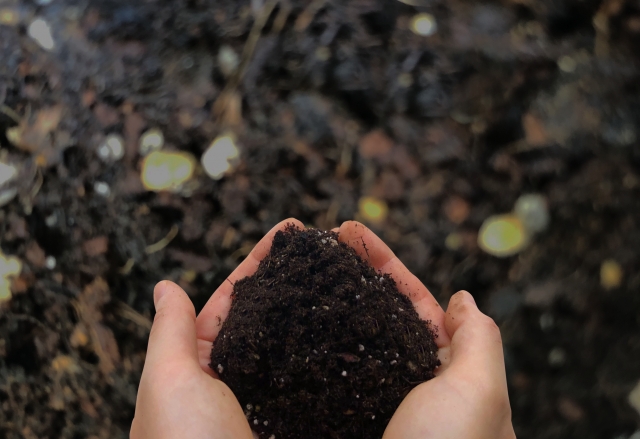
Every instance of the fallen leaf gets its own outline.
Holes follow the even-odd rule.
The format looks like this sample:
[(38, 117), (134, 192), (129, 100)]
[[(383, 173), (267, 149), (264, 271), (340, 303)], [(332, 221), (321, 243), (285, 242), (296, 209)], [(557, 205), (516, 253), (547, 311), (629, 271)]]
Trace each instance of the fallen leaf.
[(87, 256), (92, 257), (101, 255), (107, 253), (109, 241), (107, 236), (99, 236), (92, 239), (88, 240), (83, 243), (83, 250)]
[(376, 129), (363, 136), (360, 140), (359, 145), (359, 150), (361, 157), (369, 159), (386, 157), (392, 150), (394, 146), (393, 140), (386, 135), (382, 129)]

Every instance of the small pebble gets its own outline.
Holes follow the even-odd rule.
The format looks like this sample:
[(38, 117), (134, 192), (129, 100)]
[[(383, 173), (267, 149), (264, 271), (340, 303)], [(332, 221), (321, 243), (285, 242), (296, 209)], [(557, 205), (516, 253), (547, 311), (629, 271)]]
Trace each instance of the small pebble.
[(140, 136), (139, 147), (139, 151), (140, 155), (145, 156), (154, 151), (158, 150), (162, 148), (164, 144), (164, 138), (163, 133), (158, 129), (154, 128), (148, 130)]
[(47, 51), (52, 51), (55, 47), (55, 45), (49, 24), (42, 18), (38, 18), (32, 21), (27, 30), (29, 36), (42, 48)]
[(556, 367), (563, 366), (566, 361), (566, 352), (561, 348), (557, 347), (552, 349), (549, 353), (548, 358), (549, 365)]
[(54, 227), (57, 224), (58, 220), (57, 215), (54, 213), (45, 218), (45, 224), (50, 228)]
[(45, 265), (47, 269), (53, 270), (56, 266), (57, 262), (55, 257), (53, 256), (47, 256), (45, 260)]
[(98, 156), (104, 161), (117, 161), (123, 158), (125, 153), (124, 144), (124, 139), (120, 135), (116, 134), (109, 134), (98, 148)]
[(216, 138), (210, 145), (201, 157), (201, 163), (207, 175), (215, 180), (219, 180), (227, 173), (233, 170), (238, 163), (240, 152), (235, 141), (235, 136), (228, 134)]
[(240, 63), (240, 59), (234, 49), (227, 45), (224, 45), (220, 47), (217, 58), (220, 70), (224, 76), (228, 77), (232, 75), (236, 70)]
[(547, 229), (550, 221), (547, 198), (544, 195), (532, 193), (523, 195), (518, 198), (514, 206), (514, 213), (522, 222), (528, 232), (533, 233), (541, 232)]
[(108, 184), (107, 183), (98, 181), (94, 185), (94, 190), (97, 194), (102, 196), (107, 198), (110, 194), (110, 188)]
[(566, 73), (570, 73), (574, 72), (577, 66), (577, 63), (575, 59), (569, 56), (565, 55), (565, 56), (560, 57), (557, 62), (557, 64), (560, 70)]
[(258, 419), (256, 418), (253, 423), (255, 424), (253, 425), (258, 425), (259, 423)]
[(436, 33), (437, 29), (437, 25), (435, 17), (433, 15), (425, 13), (419, 13), (412, 18), (411, 23), (411, 30), (418, 35), (423, 36), (430, 36)]

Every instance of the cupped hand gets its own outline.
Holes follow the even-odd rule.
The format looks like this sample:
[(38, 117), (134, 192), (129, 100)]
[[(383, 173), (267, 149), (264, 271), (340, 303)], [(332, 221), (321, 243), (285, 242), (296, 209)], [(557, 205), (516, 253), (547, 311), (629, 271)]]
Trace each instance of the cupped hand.
[(231, 306), (231, 294), (235, 281), (255, 273), (260, 261), (268, 254), (275, 233), (291, 223), (302, 229), (303, 224), (293, 218), (278, 224), (258, 243), (252, 251), (212, 296), (197, 318), (193, 304), (185, 292), (178, 285), (165, 280), (156, 285), (154, 295), (156, 313), (150, 335), (145, 363), (138, 391), (135, 413), (130, 434), (130, 439), (179, 439), (184, 438), (249, 439), (253, 437), (249, 424), (239, 403), (232, 392), (208, 366), (212, 345)]
[(377, 270), (390, 274), (395, 280), (399, 290), (411, 299), (417, 312), (423, 320), (430, 320), (438, 329), (437, 343), (442, 364), (436, 372), (435, 378), (417, 386), (406, 397), (396, 411), (385, 431), (383, 439), (454, 439), (514, 439), (515, 435), (512, 425), (500, 331), (493, 320), (480, 312), (472, 296), (467, 291), (461, 291), (451, 297), (446, 314), (425, 286), (411, 273), (385, 244), (370, 230), (360, 223), (351, 221), (345, 223), (339, 228), (340, 240), (350, 245)]
[[(385, 431), (384, 438), (425, 438), (508, 439), (515, 438), (511, 422), (500, 333), (494, 322), (479, 311), (469, 293), (460, 292), (452, 297), (446, 314), (423, 284), (404, 266), (387, 246), (369, 229), (357, 222), (346, 222), (338, 229), (340, 240), (351, 246), (376, 269), (392, 276), (401, 292), (409, 296), (420, 316), (438, 327), (437, 343), (442, 364), (435, 378), (414, 388), (400, 405)], [(251, 438), (251, 431), (242, 409), (232, 392), (209, 366), (212, 345), (231, 306), (231, 295), (235, 281), (254, 274), (260, 262), (269, 252), (274, 234), (290, 223), (302, 229), (303, 224), (293, 218), (278, 224), (260, 241), (249, 255), (216, 291), (196, 319), (193, 305), (184, 291), (171, 282), (159, 282), (154, 292), (156, 314), (149, 340), (149, 346), (139, 389), (135, 415), (131, 430), (131, 439), (161, 438)]]

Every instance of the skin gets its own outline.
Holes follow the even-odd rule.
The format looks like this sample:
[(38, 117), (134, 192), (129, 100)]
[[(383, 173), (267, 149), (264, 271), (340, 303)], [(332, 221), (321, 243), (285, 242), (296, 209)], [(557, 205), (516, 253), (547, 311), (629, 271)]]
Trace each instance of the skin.
[[(442, 363), (435, 378), (414, 388), (400, 405), (385, 431), (383, 439), (454, 439), (514, 439), (515, 435), (512, 426), (500, 332), (494, 321), (479, 311), (472, 296), (464, 290), (452, 295), (446, 313), (427, 289), (374, 233), (362, 224), (350, 220), (337, 229), (341, 241), (351, 246), (376, 269), (392, 275), (401, 293), (410, 297), (419, 315), (439, 328), (437, 342)], [(275, 233), (291, 223), (302, 229), (304, 224), (294, 219), (288, 219), (278, 224), (258, 243), (250, 254), (215, 292), (197, 317), (192, 303), (184, 291), (172, 282), (162, 281), (154, 289), (156, 312), (137, 398), (136, 410), (130, 433), (131, 439), (221, 438), (252, 439), (252, 431), (237, 400), (231, 391), (208, 366), (212, 344), (220, 329), (218, 317), (224, 322), (231, 305), (231, 294), (234, 282), (255, 272), (261, 259), (268, 254)]]

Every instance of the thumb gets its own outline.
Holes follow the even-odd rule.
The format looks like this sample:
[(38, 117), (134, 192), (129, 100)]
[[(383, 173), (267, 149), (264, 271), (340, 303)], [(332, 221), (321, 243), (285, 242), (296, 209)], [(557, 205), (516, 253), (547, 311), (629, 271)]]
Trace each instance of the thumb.
[(492, 319), (480, 312), (471, 294), (465, 291), (460, 291), (451, 297), (445, 317), (445, 328), (451, 337), (450, 354), (450, 365), (444, 373), (449, 373), (465, 377), (477, 383), (484, 383), (490, 386), (506, 386), (506, 376), (504, 366), (504, 357), (500, 330)]
[(174, 283), (169, 281), (161, 281), (154, 287), (154, 300), (156, 312), (149, 338), (145, 367), (148, 363), (152, 367), (166, 363), (173, 359), (189, 359), (198, 364), (198, 355), (195, 322), (196, 316), (194, 306), (184, 290)]

